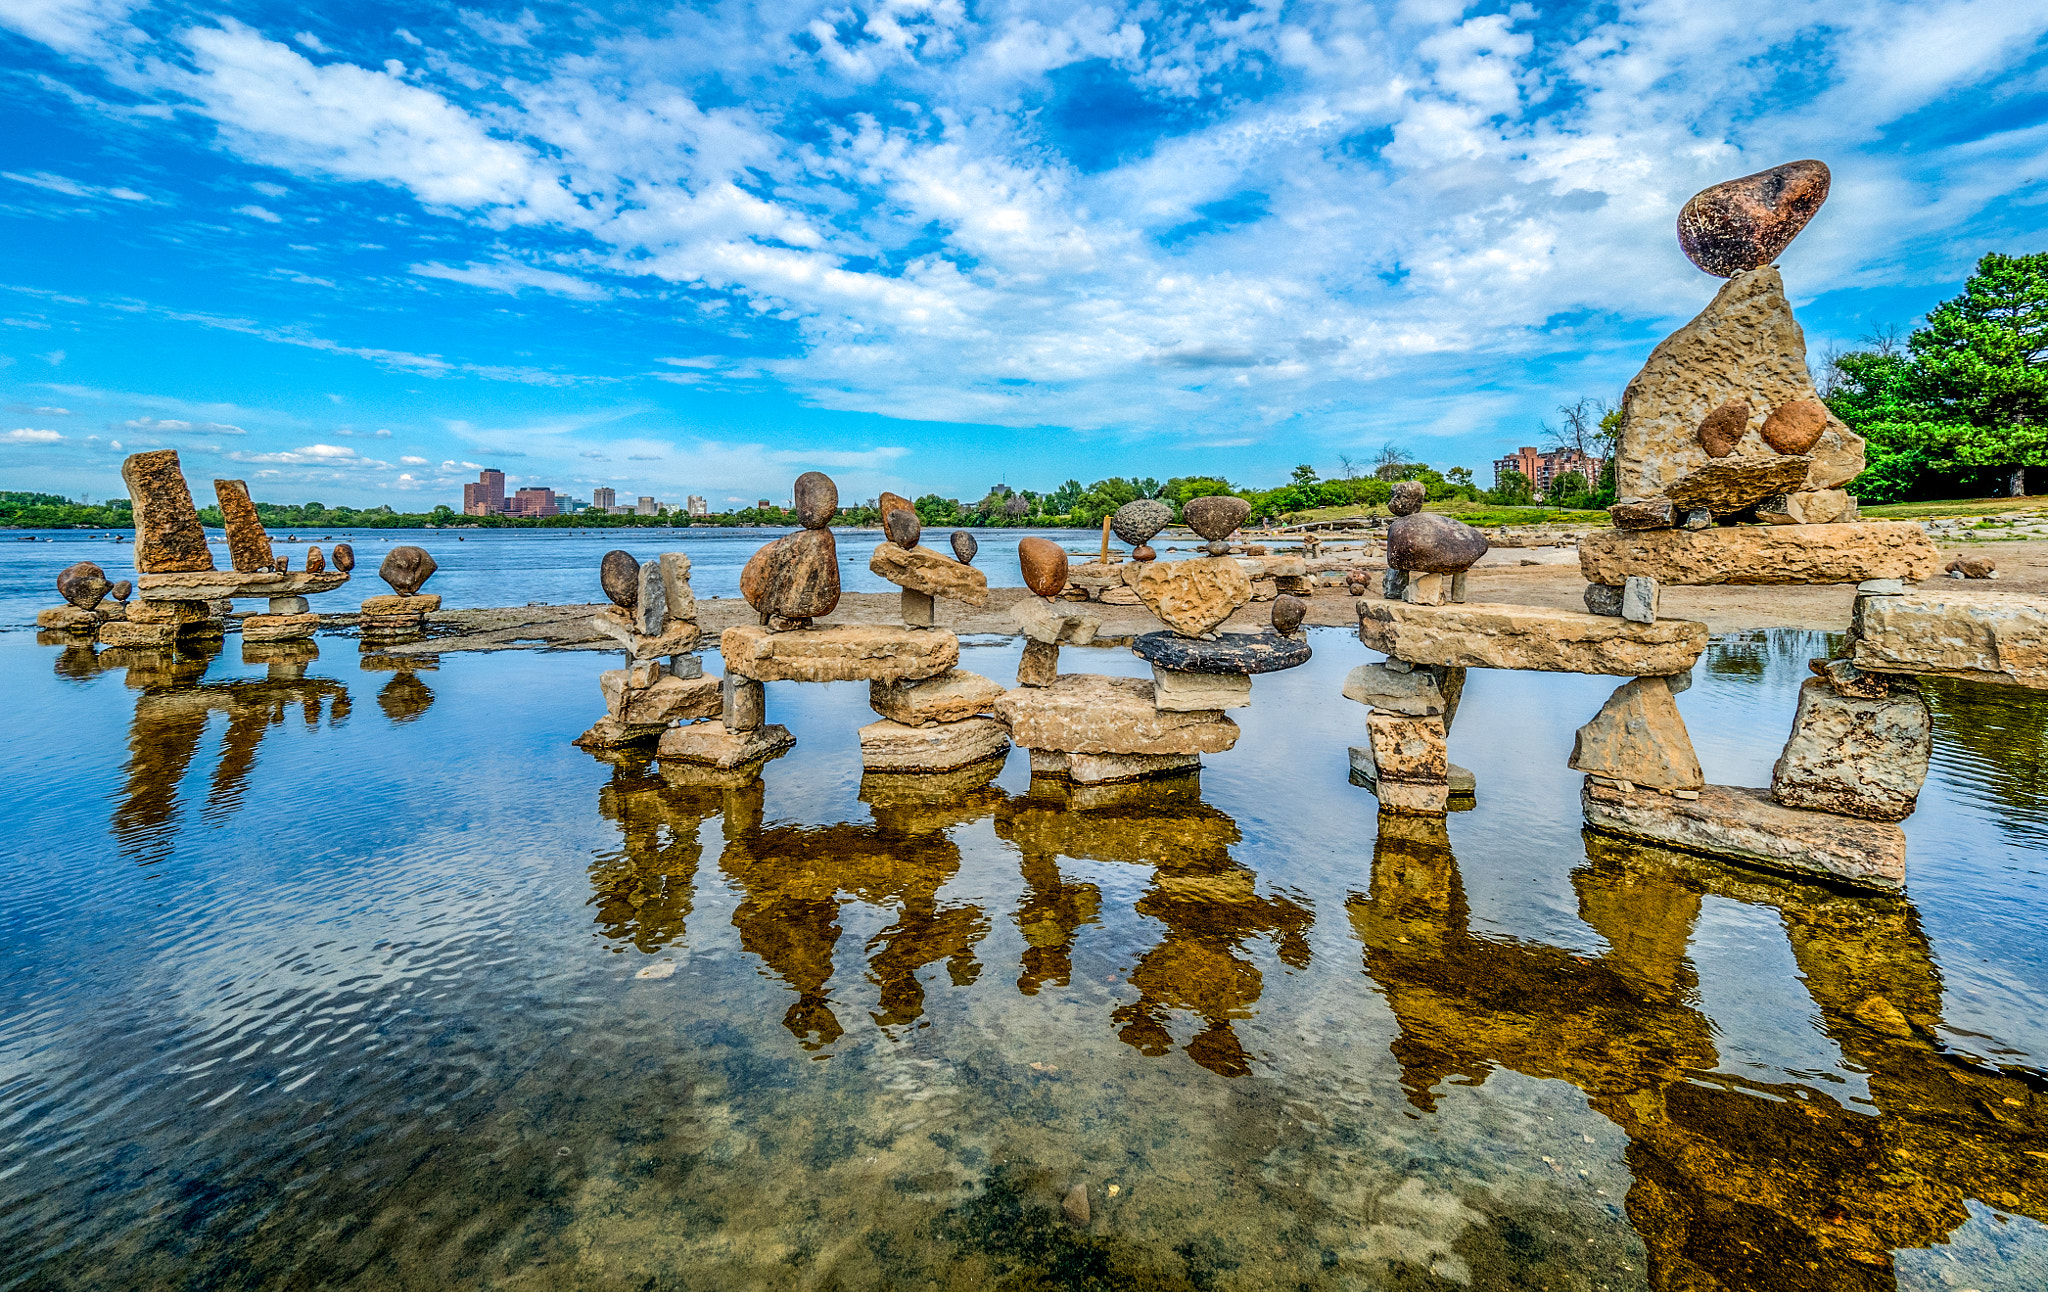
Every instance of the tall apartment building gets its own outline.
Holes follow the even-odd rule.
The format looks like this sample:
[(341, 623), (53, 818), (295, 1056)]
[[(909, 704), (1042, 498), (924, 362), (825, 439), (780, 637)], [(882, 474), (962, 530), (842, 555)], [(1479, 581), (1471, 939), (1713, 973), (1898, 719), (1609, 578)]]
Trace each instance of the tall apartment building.
[(616, 504), (616, 493), (614, 489), (609, 487), (594, 488), (591, 503), (592, 508), (601, 512), (609, 512)]
[(691, 495), (687, 499), (687, 514), (692, 517), (708, 517), (708, 502), (703, 496)]
[(503, 472), (495, 469), (484, 469), (480, 473), (478, 482), (464, 484), (463, 513), (467, 515), (484, 515), (505, 514), (506, 504)]
[(654, 496), (639, 496), (633, 514), (644, 516), (653, 516), (659, 514), (659, 507)]
[(1605, 464), (1604, 459), (1588, 456), (1568, 447), (1542, 452), (1526, 445), (1515, 453), (1496, 460), (1494, 464), (1496, 489), (1507, 471), (1517, 471), (1530, 480), (1537, 498), (1545, 497), (1555, 479), (1568, 472), (1578, 472), (1589, 486), (1597, 487)]
[(544, 517), (559, 515), (559, 509), (552, 489), (547, 487), (521, 487), (507, 504), (505, 513), (513, 516)]

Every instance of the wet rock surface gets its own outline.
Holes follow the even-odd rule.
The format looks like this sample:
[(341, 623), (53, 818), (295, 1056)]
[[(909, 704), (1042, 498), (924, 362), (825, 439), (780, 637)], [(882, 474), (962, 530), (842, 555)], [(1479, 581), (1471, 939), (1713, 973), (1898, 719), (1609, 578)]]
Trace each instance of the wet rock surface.
[(1726, 278), (1769, 264), (1787, 247), (1825, 203), (1832, 179), (1828, 167), (1818, 160), (1800, 160), (1714, 185), (1693, 196), (1682, 209), (1677, 224), (1679, 244), (1690, 260), (1707, 273)]
[(1294, 668), (1307, 661), (1313, 653), (1307, 642), (1266, 634), (1224, 634), (1212, 641), (1192, 639), (1170, 632), (1155, 632), (1138, 637), (1131, 646), (1132, 652), (1159, 667), (1190, 673), (1250, 675)]
[(1927, 774), (1932, 746), (1932, 718), (1917, 683), (1908, 678), (1889, 681), (1880, 696), (1850, 696), (1826, 679), (1814, 678), (1802, 684), (1789, 739), (1772, 772), (1772, 797), (1782, 805), (1880, 821), (1900, 821), (1912, 813)]

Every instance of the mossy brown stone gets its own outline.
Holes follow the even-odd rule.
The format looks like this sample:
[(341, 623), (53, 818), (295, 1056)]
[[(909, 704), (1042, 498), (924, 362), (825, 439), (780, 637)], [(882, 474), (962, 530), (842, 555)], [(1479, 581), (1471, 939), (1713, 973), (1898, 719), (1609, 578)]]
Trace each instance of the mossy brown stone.
[(93, 562), (83, 561), (69, 566), (59, 573), (56, 580), (56, 589), (64, 600), (72, 606), (89, 611), (97, 607), (112, 588), (103, 569)]

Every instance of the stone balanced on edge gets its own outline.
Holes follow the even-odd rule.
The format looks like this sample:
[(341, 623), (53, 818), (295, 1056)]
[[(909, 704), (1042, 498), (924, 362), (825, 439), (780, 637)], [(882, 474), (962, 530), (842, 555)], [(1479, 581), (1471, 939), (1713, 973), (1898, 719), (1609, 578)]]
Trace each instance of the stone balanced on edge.
[(660, 739), (674, 724), (720, 717), (725, 705), (721, 680), (705, 676), (696, 650), (700, 643), (696, 601), (690, 581), (691, 561), (685, 553), (664, 553), (643, 564), (626, 551), (612, 550), (600, 560), (600, 584), (611, 605), (589, 622), (601, 633), (615, 640), (626, 653), (625, 667), (600, 673), (599, 683), (606, 702), (606, 715), (574, 742), (589, 749), (617, 749)]

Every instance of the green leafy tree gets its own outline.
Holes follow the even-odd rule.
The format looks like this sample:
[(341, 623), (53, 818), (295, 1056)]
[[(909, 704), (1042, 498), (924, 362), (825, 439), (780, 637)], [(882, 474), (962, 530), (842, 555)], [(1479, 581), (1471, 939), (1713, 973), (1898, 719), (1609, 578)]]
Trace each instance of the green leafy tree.
[(1553, 478), (1544, 501), (1555, 507), (1576, 509), (1589, 506), (1592, 493), (1590, 486), (1582, 474), (1576, 471), (1564, 471)]
[(1318, 474), (1312, 465), (1306, 464), (1301, 464), (1294, 469), (1291, 476), (1291, 483), (1298, 487), (1306, 487), (1315, 485), (1318, 481)]
[(1517, 470), (1510, 469), (1501, 473), (1495, 488), (1487, 493), (1485, 500), (1497, 506), (1530, 506), (1534, 499), (1533, 485), (1526, 475)]

